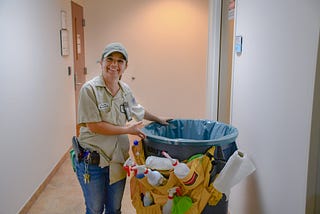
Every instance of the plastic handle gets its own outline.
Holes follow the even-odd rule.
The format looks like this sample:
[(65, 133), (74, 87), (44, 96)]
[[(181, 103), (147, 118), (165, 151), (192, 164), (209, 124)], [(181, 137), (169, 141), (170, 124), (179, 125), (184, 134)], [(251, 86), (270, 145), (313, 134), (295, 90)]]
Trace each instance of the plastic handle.
[(171, 163), (172, 161), (173, 166), (176, 166), (178, 162), (178, 161), (173, 159), (169, 154), (164, 151), (161, 152), (163, 156), (169, 159), (170, 159)]
[(127, 176), (130, 176), (130, 171), (131, 171), (129, 166), (125, 166), (123, 167), (126, 172), (127, 172)]

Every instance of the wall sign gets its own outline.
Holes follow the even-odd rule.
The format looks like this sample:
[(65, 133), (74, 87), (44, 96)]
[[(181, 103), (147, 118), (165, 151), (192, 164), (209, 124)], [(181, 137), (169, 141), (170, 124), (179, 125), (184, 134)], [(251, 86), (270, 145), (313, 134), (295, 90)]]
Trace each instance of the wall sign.
[(69, 54), (69, 39), (68, 30), (64, 29), (61, 29), (60, 31), (60, 35), (61, 51), (61, 55), (64, 56), (68, 56)]
[(66, 19), (66, 11), (62, 10), (61, 11), (61, 22), (60, 37), (61, 51), (61, 55), (64, 56), (68, 56), (69, 54), (69, 36), (67, 28)]

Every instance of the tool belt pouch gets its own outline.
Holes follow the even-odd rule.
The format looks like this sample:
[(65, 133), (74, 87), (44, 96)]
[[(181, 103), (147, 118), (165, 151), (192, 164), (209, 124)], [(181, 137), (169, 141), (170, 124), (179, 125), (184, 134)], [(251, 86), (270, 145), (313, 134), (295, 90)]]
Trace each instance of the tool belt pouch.
[(197, 187), (204, 181), (204, 175), (201, 163), (199, 162), (202, 160), (200, 160), (196, 159), (198, 160), (193, 160), (191, 164), (188, 164), (190, 171), (187, 176), (181, 179), (179, 179), (183, 186), (186, 190), (191, 190)]
[(80, 145), (76, 136), (73, 136), (72, 139), (72, 147), (74, 151), (76, 158), (76, 159), (79, 163), (82, 159), (84, 152), (84, 150)]
[(70, 152), (69, 152), (72, 165), (73, 171), (76, 172), (75, 161), (76, 161), (76, 157), (75, 153), (73, 149), (71, 149)]
[[(214, 166), (212, 166), (213, 156), (215, 149), (214, 145), (206, 152), (210, 155), (204, 155), (198, 158), (194, 159), (187, 163), (190, 170), (189, 174), (184, 178), (180, 179), (174, 174), (174, 170), (169, 170), (166, 174), (167, 182), (162, 186), (151, 186), (148, 182), (146, 177), (139, 179), (135, 177), (131, 177), (130, 186), (132, 203), (138, 213), (161, 213), (161, 208), (166, 203), (168, 195), (168, 189), (177, 186), (182, 187), (182, 195), (190, 197), (192, 200), (192, 205), (185, 214), (200, 214), (208, 204), (214, 206), (222, 199), (222, 193), (214, 188), (210, 181), (210, 172), (212, 172)], [(150, 191), (155, 203), (148, 207), (144, 207), (140, 195), (146, 191)]]
[(89, 164), (95, 165), (99, 165), (100, 161), (100, 156), (98, 152), (94, 151), (90, 153), (90, 157)]
[[(156, 203), (153, 203), (152, 205), (145, 207), (142, 202), (143, 200), (141, 197), (141, 193), (145, 194), (145, 193), (148, 189), (152, 189), (152, 185), (145, 187), (143, 182), (142, 184), (139, 179), (134, 176), (130, 179), (130, 190), (132, 202), (132, 204), (136, 210), (136, 213), (139, 214), (160, 214), (161, 212), (161, 205)], [(147, 178), (144, 178), (144, 182), (147, 182), (146, 179)], [(154, 195), (152, 192), (152, 197), (154, 197)]]
[(135, 197), (132, 201), (135, 206), (134, 206), (136, 210), (136, 213), (139, 214), (160, 214), (161, 212), (161, 206), (158, 204), (154, 204), (150, 206), (144, 207), (142, 202), (141, 199), (137, 198), (136, 200)]

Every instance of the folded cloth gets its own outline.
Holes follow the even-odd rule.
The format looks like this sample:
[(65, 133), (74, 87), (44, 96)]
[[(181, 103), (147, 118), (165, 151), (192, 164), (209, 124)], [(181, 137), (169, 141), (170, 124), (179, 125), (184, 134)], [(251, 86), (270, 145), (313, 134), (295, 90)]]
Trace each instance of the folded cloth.
[(172, 214), (183, 214), (185, 213), (191, 208), (192, 204), (192, 199), (190, 197), (186, 196), (175, 196), (173, 200)]

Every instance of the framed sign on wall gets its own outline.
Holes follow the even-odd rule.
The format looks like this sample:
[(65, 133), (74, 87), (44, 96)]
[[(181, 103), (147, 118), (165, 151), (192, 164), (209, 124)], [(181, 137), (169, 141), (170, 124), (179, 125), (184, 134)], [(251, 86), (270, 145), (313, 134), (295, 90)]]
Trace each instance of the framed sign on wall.
[(66, 15), (67, 17), (66, 11), (62, 10), (61, 11), (61, 22), (60, 37), (61, 51), (61, 55), (64, 56), (68, 56), (69, 54), (69, 36), (67, 28), (66, 19)]
[(64, 56), (68, 56), (69, 54), (69, 39), (68, 41), (69, 37), (68, 30), (65, 29), (61, 29), (60, 31), (60, 35), (61, 51), (61, 55)]

